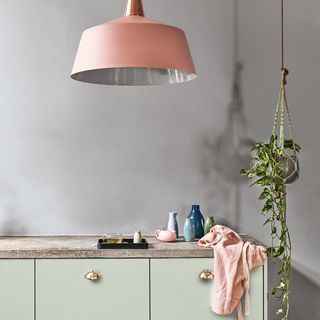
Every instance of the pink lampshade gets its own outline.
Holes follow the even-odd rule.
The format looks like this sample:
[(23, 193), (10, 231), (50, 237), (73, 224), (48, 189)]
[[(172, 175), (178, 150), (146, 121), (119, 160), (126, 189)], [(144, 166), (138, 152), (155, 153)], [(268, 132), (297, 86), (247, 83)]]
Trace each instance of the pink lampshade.
[(184, 32), (178, 28), (145, 18), (142, 4), (142, 0), (127, 0), (126, 15), (119, 19), (87, 29), (83, 32), (71, 75), (72, 79), (91, 83), (113, 85), (144, 85), (171, 84), (189, 81), (196, 78), (196, 74), (189, 48)]

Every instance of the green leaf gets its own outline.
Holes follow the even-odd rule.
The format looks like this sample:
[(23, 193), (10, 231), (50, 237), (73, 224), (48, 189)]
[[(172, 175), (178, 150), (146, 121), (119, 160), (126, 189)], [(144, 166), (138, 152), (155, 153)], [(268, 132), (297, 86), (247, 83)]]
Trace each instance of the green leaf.
[(276, 204), (278, 205), (276, 205), (278, 210), (282, 212), (284, 212), (286, 209), (286, 205), (283, 200), (279, 200), (281, 201)]
[(295, 150), (299, 152), (301, 149), (302, 148), (291, 139), (287, 139), (285, 140), (284, 141), (284, 148), (287, 149)]
[(272, 204), (272, 200), (270, 199), (268, 199), (265, 203), (263, 208), (262, 211), (264, 213), (266, 213), (273, 208)]
[(257, 180), (256, 183), (261, 186), (267, 186), (271, 184), (272, 182), (272, 177), (270, 176), (267, 176), (263, 177)]
[(291, 139), (285, 139), (284, 142), (284, 148), (289, 149), (293, 149), (294, 143), (295, 142)]
[(241, 175), (247, 175), (248, 170), (244, 169), (243, 168), (240, 172)]
[(283, 183), (279, 183), (275, 185), (275, 191), (278, 192), (285, 192), (286, 190), (285, 184)]
[(265, 147), (265, 144), (263, 142), (259, 142), (257, 143), (252, 147), (251, 151), (257, 150), (261, 150), (260, 149)]
[(265, 199), (270, 195), (270, 191), (266, 188), (265, 187), (262, 193), (261, 193), (258, 199), (260, 200), (264, 200)]
[(261, 211), (263, 215), (267, 214), (272, 208), (272, 205), (265, 205), (262, 210), (263, 211)]
[(284, 251), (285, 248), (283, 246), (279, 246), (275, 253), (273, 255), (274, 258), (276, 258), (280, 256), (281, 256)]
[(277, 136), (274, 132), (274, 134), (272, 134), (270, 138), (269, 145), (272, 150), (276, 149), (277, 145)]
[(267, 255), (268, 255), (271, 256), (269, 255), (273, 256), (273, 251), (274, 253), (275, 249), (276, 248), (270, 247), (266, 249)]
[(266, 165), (262, 164), (257, 166), (256, 165), (255, 174), (260, 177), (261, 177), (265, 176), (267, 172), (267, 168)]

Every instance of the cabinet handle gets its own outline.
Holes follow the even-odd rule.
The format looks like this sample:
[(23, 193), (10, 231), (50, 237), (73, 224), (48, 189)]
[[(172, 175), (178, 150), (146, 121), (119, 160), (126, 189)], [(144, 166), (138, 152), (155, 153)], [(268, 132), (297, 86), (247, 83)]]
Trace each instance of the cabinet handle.
[(211, 271), (207, 269), (205, 270), (204, 270), (199, 274), (199, 278), (203, 280), (212, 280), (214, 277), (214, 273)]
[(84, 277), (86, 279), (92, 281), (97, 281), (101, 279), (102, 277), (102, 276), (99, 272), (95, 271), (90, 271), (86, 273)]

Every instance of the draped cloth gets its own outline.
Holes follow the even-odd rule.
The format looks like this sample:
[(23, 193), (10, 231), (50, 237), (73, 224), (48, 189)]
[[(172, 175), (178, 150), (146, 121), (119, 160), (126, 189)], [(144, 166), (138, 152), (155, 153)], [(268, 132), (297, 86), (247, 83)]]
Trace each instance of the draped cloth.
[(210, 232), (198, 241), (199, 246), (206, 247), (212, 247), (214, 251), (214, 280), (213, 291), (214, 300), (212, 303), (212, 311), (220, 315), (228, 315), (232, 313), (236, 307), (239, 320), (243, 320), (243, 315), (241, 303), (241, 298), (245, 293), (245, 316), (250, 315), (250, 300), (249, 296), (250, 282), (250, 272), (256, 268), (262, 266), (267, 258), (266, 250), (264, 247), (255, 245), (249, 241), (245, 241), (233, 230), (227, 227), (221, 225), (217, 225), (211, 228)]

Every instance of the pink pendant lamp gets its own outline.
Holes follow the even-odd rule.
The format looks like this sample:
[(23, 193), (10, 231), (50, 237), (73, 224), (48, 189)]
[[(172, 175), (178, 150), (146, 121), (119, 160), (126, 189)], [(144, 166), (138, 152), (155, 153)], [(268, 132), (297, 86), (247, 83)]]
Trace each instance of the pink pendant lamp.
[(125, 16), (119, 19), (90, 28), (83, 32), (71, 75), (72, 79), (90, 83), (112, 85), (149, 85), (182, 83), (196, 78), (196, 74), (189, 48), (184, 32), (178, 28), (145, 18), (143, 9), (142, 0), (127, 0)]

